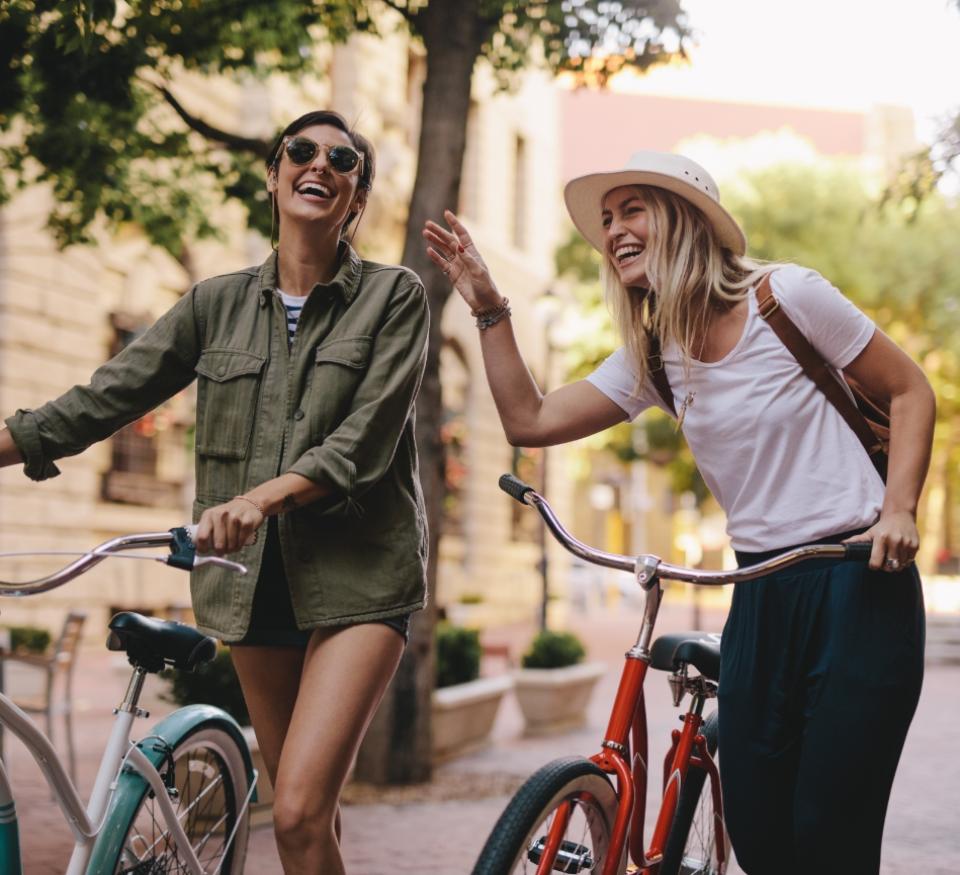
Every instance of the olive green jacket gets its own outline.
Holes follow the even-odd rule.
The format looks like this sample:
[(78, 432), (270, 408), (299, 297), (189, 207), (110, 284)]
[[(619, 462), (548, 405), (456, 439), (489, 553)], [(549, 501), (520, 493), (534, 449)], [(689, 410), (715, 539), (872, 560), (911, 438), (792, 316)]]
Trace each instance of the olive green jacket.
[[(24, 472), (36, 481), (59, 474), (54, 459), (78, 453), (139, 417), (198, 378), (194, 522), (203, 511), (283, 473), (292, 472), (334, 487), (333, 497), (280, 516), (279, 529), (283, 557), (298, 627), (307, 628), (399, 616), (424, 606), (426, 530), (414, 437), (414, 402), (425, 366), (429, 319), (424, 289), (417, 276), (404, 268), (362, 261), (346, 243), (339, 271), (331, 284), (315, 286), (304, 306), (292, 347), (288, 349), (286, 313), (277, 291), (276, 254), (262, 265), (200, 282), (144, 334), (94, 373), (88, 386), (78, 386), (36, 410), (20, 410), (6, 422), (25, 461)], [(191, 584), (196, 621), (203, 631), (231, 641), (241, 638), (247, 628), (266, 537), (232, 556), (250, 568), (244, 577), (208, 565), (193, 572)]]

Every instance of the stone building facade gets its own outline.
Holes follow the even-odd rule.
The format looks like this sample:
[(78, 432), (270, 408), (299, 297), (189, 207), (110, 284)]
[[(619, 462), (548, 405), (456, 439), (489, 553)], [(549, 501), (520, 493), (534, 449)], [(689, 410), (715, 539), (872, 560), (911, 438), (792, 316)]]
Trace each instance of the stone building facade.
[[(222, 207), (223, 241), (194, 243), (182, 264), (148, 244), (134, 228), (117, 233), (96, 230), (98, 245), (59, 251), (44, 226), (51, 195), (41, 188), (22, 192), (0, 212), (0, 408), (5, 416), (17, 409), (35, 407), (88, 377), (92, 371), (174, 303), (198, 279), (260, 262), (268, 253), (268, 242), (245, 229), (239, 209)], [(355, 244), (365, 258), (397, 261), (415, 168), (424, 62), (418, 47), (399, 32), (378, 40), (362, 36), (329, 51), (326, 77), (293, 85), (271, 80), (239, 84), (184, 75), (173, 84), (179, 100), (192, 112), (221, 127), (263, 137), (298, 114), (316, 107), (334, 107), (371, 139), (378, 149), (378, 179)], [(546, 73), (526, 73), (513, 94), (500, 93), (482, 69), (475, 78), (462, 211), (513, 308), (515, 325), (534, 368), (544, 359), (544, 331), (533, 301), (553, 283), (553, 254), (560, 235), (558, 95)], [(475, 329), (462, 301), (451, 300), (444, 314), (443, 369), (451, 460), (449, 518), (441, 545), (438, 601), (453, 604), (463, 598), (484, 605), (485, 618), (526, 618), (536, 612), (540, 597), (539, 548), (530, 518), (518, 520), (511, 501), (496, 488), (497, 477), (515, 464), (514, 450), (505, 442), (484, 377)], [(37, 485), (15, 468), (0, 470), (0, 551), (82, 550), (122, 532), (165, 529), (186, 521), (192, 499), (192, 388), (115, 437), (59, 464), (63, 475)], [(190, 603), (187, 576), (153, 563), (111, 560), (67, 587), (40, 596), (0, 603), (0, 623), (58, 627), (66, 611), (77, 606), (89, 611), (88, 635), (100, 638), (111, 611), (124, 607), (177, 615)], [(45, 574), (64, 563), (65, 557), (0, 559), (0, 578), (22, 580)], [(564, 505), (563, 453), (556, 453), (549, 463), (558, 471), (554, 496)], [(539, 477), (536, 458), (519, 464)], [(555, 560), (557, 586), (561, 586), (563, 566)]]

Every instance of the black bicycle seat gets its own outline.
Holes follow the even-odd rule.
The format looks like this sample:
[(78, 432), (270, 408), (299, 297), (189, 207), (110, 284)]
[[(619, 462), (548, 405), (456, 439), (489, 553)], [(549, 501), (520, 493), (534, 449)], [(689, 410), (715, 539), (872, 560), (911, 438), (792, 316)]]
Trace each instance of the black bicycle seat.
[(692, 665), (706, 677), (712, 680), (718, 680), (720, 668), (720, 634), (698, 631), (668, 634), (658, 637), (654, 642), (651, 649), (651, 667), (665, 671), (676, 671), (684, 664)]
[(210, 661), (216, 656), (216, 643), (214, 639), (204, 635), (195, 628), (176, 622), (158, 620), (130, 612), (116, 613), (109, 623), (110, 633), (106, 644), (109, 650), (126, 652), (131, 663), (150, 672), (157, 672), (168, 666), (188, 671), (192, 671), (202, 664)]

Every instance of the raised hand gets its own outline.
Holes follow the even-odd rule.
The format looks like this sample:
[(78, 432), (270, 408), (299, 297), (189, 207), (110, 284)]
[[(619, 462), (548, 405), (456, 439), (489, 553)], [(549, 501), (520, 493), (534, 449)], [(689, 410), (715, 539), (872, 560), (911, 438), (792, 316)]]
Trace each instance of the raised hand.
[(422, 234), (428, 244), (426, 252), (431, 259), (441, 269), (464, 300), (474, 311), (485, 310), (497, 307), (501, 303), (502, 298), (478, 250), (466, 228), (452, 211), (444, 210), (444, 217), (451, 231), (430, 220), (426, 221)]

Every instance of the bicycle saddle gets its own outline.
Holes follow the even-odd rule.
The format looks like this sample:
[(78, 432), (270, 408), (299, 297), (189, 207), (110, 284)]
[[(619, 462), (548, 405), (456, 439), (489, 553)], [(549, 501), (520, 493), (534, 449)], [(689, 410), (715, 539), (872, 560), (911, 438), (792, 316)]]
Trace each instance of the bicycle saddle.
[(194, 628), (177, 622), (153, 619), (131, 612), (116, 613), (109, 623), (110, 632), (107, 642), (108, 650), (126, 652), (130, 663), (143, 668), (149, 672), (157, 672), (168, 666), (188, 671), (192, 671), (202, 664), (211, 661), (216, 654), (216, 643), (214, 639), (204, 635)]
[(720, 668), (720, 634), (696, 631), (663, 635), (657, 638), (651, 648), (651, 667), (665, 671), (676, 671), (683, 663), (692, 665), (700, 671), (702, 675), (714, 681), (718, 680)]

